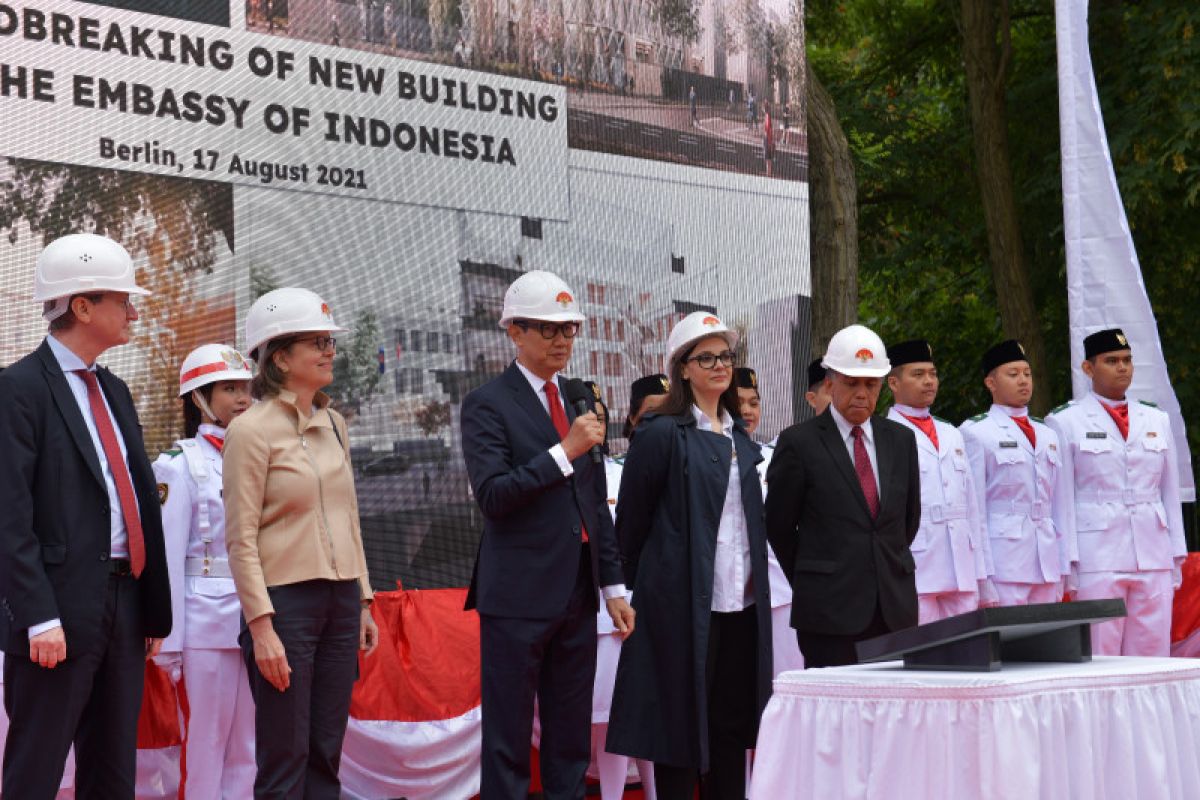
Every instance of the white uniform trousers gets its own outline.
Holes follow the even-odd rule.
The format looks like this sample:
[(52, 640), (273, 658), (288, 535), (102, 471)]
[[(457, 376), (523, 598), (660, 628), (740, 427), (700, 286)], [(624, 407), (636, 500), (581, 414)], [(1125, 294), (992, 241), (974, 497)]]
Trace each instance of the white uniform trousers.
[(790, 621), (792, 606), (788, 604), (772, 608), (772, 636), (774, 677), (786, 671), (804, 669), (804, 660), (798, 644), (795, 631), (791, 626)]
[(186, 776), (185, 795), (188, 800), (221, 800), (225, 798), (251, 798), (257, 769), (255, 759), (255, 708), (241, 651), (234, 649), (185, 649), (183, 653), (183, 672), (190, 713), (185, 749)]
[[(597, 669), (593, 691), (593, 707), (591, 737), (591, 765), (588, 772), (600, 781), (602, 800), (621, 800), (629, 777), (631, 759), (626, 756), (608, 752), (605, 748), (609, 716), (615, 681), (615, 675), (621, 647), (621, 640), (616, 633), (600, 633), (598, 637), (597, 656)], [(656, 800), (652, 761), (636, 760), (637, 771), (647, 800)], [(602, 606), (600, 614), (607, 615)]]
[(994, 581), (994, 586), (1001, 606), (1012, 606), (1047, 603), (1061, 602), (1061, 582), (1031, 584), (1027, 583), (1014, 583), (999, 581)]
[(1136, 572), (1086, 572), (1079, 575), (1078, 600), (1119, 598), (1125, 601), (1128, 616), (1092, 625), (1092, 652), (1096, 655), (1112, 655), (1165, 657), (1170, 655), (1170, 634), (1174, 593), (1171, 570), (1152, 570)]
[(979, 596), (977, 591), (963, 592), (958, 590), (938, 593), (918, 594), (919, 624), (923, 625), (943, 619), (974, 611), (979, 608)]

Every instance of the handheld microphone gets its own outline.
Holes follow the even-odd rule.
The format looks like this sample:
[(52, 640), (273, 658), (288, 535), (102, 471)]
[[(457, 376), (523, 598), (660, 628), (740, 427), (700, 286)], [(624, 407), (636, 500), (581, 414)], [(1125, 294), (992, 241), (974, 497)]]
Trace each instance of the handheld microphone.
[[(588, 401), (592, 397), (592, 393), (580, 379), (570, 379), (565, 382), (565, 396), (578, 416), (591, 412)], [(593, 445), (589, 452), (593, 463), (598, 464), (603, 463), (603, 455), (600, 445)]]

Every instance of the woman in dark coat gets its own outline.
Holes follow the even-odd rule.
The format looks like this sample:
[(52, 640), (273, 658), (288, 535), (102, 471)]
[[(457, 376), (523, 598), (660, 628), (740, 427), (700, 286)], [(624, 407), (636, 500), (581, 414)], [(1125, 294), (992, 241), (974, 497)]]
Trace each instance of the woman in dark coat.
[(740, 424), (736, 391), (731, 385), (737, 335), (712, 314), (697, 311), (677, 324), (669, 336), (670, 391), (664, 403), (638, 427), (625, 460), (616, 527), (638, 618), (638, 631), (625, 642), (618, 667), (607, 742), (608, 751), (655, 762), (655, 778), (659, 800), (691, 799), (698, 774), (704, 774), (707, 798), (745, 799), (745, 750), (754, 747), (759, 719), (771, 691), (771, 613), (761, 486), (755, 469), (762, 456)]

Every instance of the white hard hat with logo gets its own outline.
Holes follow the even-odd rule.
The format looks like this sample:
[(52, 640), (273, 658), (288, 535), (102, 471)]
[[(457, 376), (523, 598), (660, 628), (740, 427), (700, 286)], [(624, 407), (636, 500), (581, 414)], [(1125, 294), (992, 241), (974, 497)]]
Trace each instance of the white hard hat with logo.
[(854, 324), (840, 330), (831, 338), (821, 364), (825, 368), (852, 377), (884, 377), (890, 372), (891, 367), (884, 344), (877, 334), (865, 326)]
[(151, 293), (136, 284), (135, 269), (130, 255), (122, 245), (106, 237), (94, 234), (69, 234), (54, 240), (43, 249), (36, 262), (33, 301), (46, 303), (42, 316), (49, 322), (67, 313), (69, 298), (75, 295), (109, 291), (145, 296)]
[(505, 294), (502, 315), (498, 326), (506, 329), (514, 320), (525, 319), (552, 322), (581, 322), (586, 318), (579, 311), (575, 295), (564, 281), (552, 273), (539, 270), (533, 270), (522, 275), (509, 286)]
[(337, 326), (333, 319), (328, 305), (315, 293), (304, 288), (291, 287), (276, 289), (265, 294), (254, 302), (247, 315), (245, 325), (247, 351), (252, 358), (258, 358), (257, 349), (274, 338), (305, 332), (344, 332), (348, 329)]
[(221, 381), (248, 381), (254, 377), (250, 364), (239, 351), (226, 345), (218, 344), (206, 344), (195, 348), (184, 360), (179, 371), (179, 397), (183, 396), (206, 385)]
[(665, 361), (665, 370), (669, 375), (671, 365), (677, 357), (698, 341), (711, 336), (722, 336), (730, 348), (736, 347), (739, 338), (737, 332), (727, 327), (717, 315), (707, 311), (697, 311), (689, 314), (677, 323), (670, 332), (668, 339), (668, 352)]

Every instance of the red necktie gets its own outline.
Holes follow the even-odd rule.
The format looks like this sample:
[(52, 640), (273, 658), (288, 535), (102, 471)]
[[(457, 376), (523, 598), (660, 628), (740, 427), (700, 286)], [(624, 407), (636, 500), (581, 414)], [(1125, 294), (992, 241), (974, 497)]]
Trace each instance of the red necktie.
[(1013, 416), (1012, 419), (1024, 433), (1032, 446), (1036, 449), (1036, 435), (1034, 429), (1027, 416)]
[(223, 439), (214, 435), (205, 433), (201, 436), (212, 445), (219, 453), (223, 453)]
[(935, 423), (931, 416), (921, 417), (915, 417), (907, 415), (902, 412), (898, 412), (906, 419), (927, 435), (936, 449), (940, 449)]
[(852, 430), (852, 435), (854, 439), (854, 465), (872, 520), (877, 516), (879, 509), (879, 502), (878, 491), (874, 475), (864, 441), (865, 434), (861, 427), (856, 425)]
[(1129, 424), (1128, 407), (1127, 403), (1116, 406), (1111, 406), (1101, 403), (1116, 425), (1123, 438), (1128, 439)]
[(87, 387), (89, 404), (95, 427), (100, 438), (106, 459), (113, 476), (127, 533), (132, 572), (135, 578), (140, 576), (145, 564), (145, 553), (143, 532), (128, 465), (123, 455), (95, 373), (90, 370), (74, 370), (84, 381)]
[[(550, 417), (553, 424), (560, 437), (565, 439), (569, 431), (569, 426), (562, 403), (560, 402), (558, 388), (553, 381), (547, 381), (544, 385), (543, 389), (547, 397)], [(582, 535), (582, 541), (587, 543), (588, 539), (586, 528), (581, 525)]]

